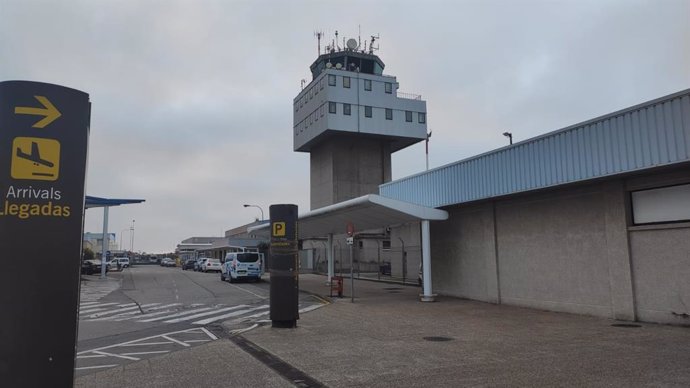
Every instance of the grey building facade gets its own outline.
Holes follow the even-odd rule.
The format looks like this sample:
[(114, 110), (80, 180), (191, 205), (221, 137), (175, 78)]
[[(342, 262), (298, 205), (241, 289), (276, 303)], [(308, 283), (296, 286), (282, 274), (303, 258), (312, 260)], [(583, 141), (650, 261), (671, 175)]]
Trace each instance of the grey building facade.
[(483, 301), (620, 319), (690, 325), (690, 141), (690, 89), (680, 92), (497, 150), (379, 186), (380, 195), (449, 211), (449, 220), (431, 222), (431, 246), (434, 292)]

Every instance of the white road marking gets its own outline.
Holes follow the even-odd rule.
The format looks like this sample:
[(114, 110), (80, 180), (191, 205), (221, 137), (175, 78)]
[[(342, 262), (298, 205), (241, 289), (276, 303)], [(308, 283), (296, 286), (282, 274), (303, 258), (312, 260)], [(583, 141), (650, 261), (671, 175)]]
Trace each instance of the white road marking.
[(105, 355), (101, 354), (97, 354), (93, 355), (87, 355), (79, 356), (75, 357), (78, 359), (87, 358), (99, 358), (106, 357)]
[(211, 333), (211, 332), (204, 328), (200, 328), (203, 332), (207, 334), (212, 340), (217, 340), (218, 338), (218, 337)]
[(85, 370), (92, 369), (105, 368), (109, 368), (119, 366), (119, 364), (112, 364), (108, 365), (103, 365), (84, 367), (78, 367), (74, 369), (76, 370)]
[(202, 340), (187, 340), (183, 342), (189, 343), (206, 342), (210, 342), (211, 340), (204, 339)]
[[(121, 313), (121, 312), (133, 310), (139, 310), (141, 306), (139, 306), (135, 304), (134, 306), (107, 311), (103, 312), (99, 312), (94, 314), (89, 315), (87, 318), (94, 320), (103, 316)], [(152, 306), (158, 305), (160, 303), (153, 303), (155, 304), (143, 305), (141, 307)]]
[[(161, 303), (153, 303), (151, 304), (145, 304), (140, 306), (136, 306), (110, 311), (99, 313), (94, 314), (89, 316), (89, 318), (92, 316), (97, 316), (97, 319), (89, 319), (92, 321), (100, 321), (112, 319), (114, 317), (120, 317), (123, 311), (129, 311), (129, 312), (123, 314), (140, 314), (142, 309), (158, 305)], [(110, 315), (114, 313), (116, 315)], [(134, 310), (130, 312), (129, 310)]]
[(207, 308), (202, 308), (191, 310), (189, 310), (174, 314), (166, 316), (143, 320), (139, 320), (139, 322), (151, 322), (159, 320), (164, 320), (166, 319), (179, 317), (185, 315), (191, 314), (199, 312), (206, 311), (213, 309), (213, 307), (205, 307)]
[(121, 358), (135, 361), (139, 361), (140, 360), (139, 358), (127, 356), (116, 354), (105, 352), (98, 350), (94, 350), (93, 353), (99, 354), (111, 357)]
[(245, 310), (242, 310), (227, 314), (198, 321), (192, 323), (202, 325), (204, 325), (219, 320), (233, 317), (241, 315), (245, 313), (261, 309), (269, 308), (269, 305), (263, 305), (257, 307)]
[(242, 287), (232, 284), (229, 285), (238, 289), (251, 294), (264, 300), (269, 298), (268, 296), (264, 296), (257, 294)]
[(245, 322), (254, 318), (260, 317), (266, 315), (267, 315), (271, 312), (269, 311), (265, 311), (260, 313), (259, 313), (243, 317), (233, 320), (232, 323), (238, 323)]
[(167, 340), (172, 341), (179, 344), (180, 345), (187, 347), (192, 346), (182, 341), (177, 340), (171, 337), (165, 335), (161, 336), (161, 337)]
[[(121, 321), (134, 318), (139, 318), (155, 316), (174, 311), (175, 310), (167, 310), (149, 314), (148, 312), (167, 308), (179, 305), (182, 303), (173, 303), (171, 304), (149, 308), (148, 308), (144, 314), (142, 314), (138, 311), (127, 312), (115, 315), (108, 318), (117, 318), (128, 317), (121, 319), (112, 319), (115, 321)], [(134, 316), (138, 314), (142, 315)]]
[(319, 304), (317, 305), (312, 305), (299, 310), (298, 312), (301, 313), (305, 313), (322, 307), (326, 305), (322, 304)]
[(164, 351), (157, 351), (141, 352), (123, 353), (120, 355), (127, 356), (142, 355), (153, 354), (157, 354), (168, 353), (171, 351), (167, 350), (162, 350)]
[(147, 346), (160, 345), (164, 345), (174, 343), (172, 342), (167, 341), (165, 342), (158, 342), (144, 343), (140, 343), (122, 344), (118, 346)]
[(206, 312), (183, 317), (170, 320), (166, 320), (165, 323), (175, 323), (187, 320), (195, 319), (201, 317), (221, 313), (227, 311), (235, 310), (240, 308), (249, 307), (246, 305), (239, 305), (237, 306), (229, 307)]

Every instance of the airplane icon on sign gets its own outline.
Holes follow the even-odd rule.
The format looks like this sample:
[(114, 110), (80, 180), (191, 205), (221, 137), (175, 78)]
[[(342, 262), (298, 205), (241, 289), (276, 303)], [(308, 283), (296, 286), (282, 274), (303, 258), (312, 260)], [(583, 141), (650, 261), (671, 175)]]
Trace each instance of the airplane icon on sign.
[(24, 153), (20, 148), (17, 148), (17, 157), (28, 160), (32, 162), (37, 166), (41, 165), (47, 167), (53, 167), (55, 164), (47, 160), (41, 158), (37, 142), (31, 142), (31, 154)]

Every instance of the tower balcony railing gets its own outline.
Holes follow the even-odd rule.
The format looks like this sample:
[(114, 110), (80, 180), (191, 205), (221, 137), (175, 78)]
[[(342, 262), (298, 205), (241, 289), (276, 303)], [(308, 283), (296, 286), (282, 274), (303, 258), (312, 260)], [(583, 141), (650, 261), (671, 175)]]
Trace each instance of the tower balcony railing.
[(422, 98), (422, 96), (418, 94), (406, 93), (401, 92), (397, 92), (397, 97), (399, 98), (417, 100), (421, 100)]

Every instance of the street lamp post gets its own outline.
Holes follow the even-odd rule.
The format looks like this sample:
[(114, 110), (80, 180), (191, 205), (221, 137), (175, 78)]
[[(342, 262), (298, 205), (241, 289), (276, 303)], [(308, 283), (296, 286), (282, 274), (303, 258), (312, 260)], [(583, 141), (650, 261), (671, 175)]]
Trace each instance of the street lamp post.
[(242, 206), (246, 208), (249, 207), (254, 207), (258, 208), (261, 212), (261, 220), (263, 223), (264, 219), (264, 214), (263, 209), (259, 206), (257, 205), (245, 204)]
[(125, 231), (130, 230), (130, 228), (128, 228), (121, 230), (120, 237), (120, 239), (119, 250), (122, 251), (123, 247), (123, 235)]
[(503, 135), (504, 136), (508, 137), (509, 139), (509, 144), (511, 145), (513, 144), (512, 133), (508, 132), (504, 132)]
[(427, 133), (426, 140), (426, 169), (428, 172), (429, 166), (429, 141), (432, 134), (432, 130)]
[(133, 247), (134, 249), (134, 233), (135, 227), (134, 229), (135, 220), (132, 220), (132, 224), (130, 228), (130, 233), (131, 231), (130, 238), (130, 252), (134, 252)]

